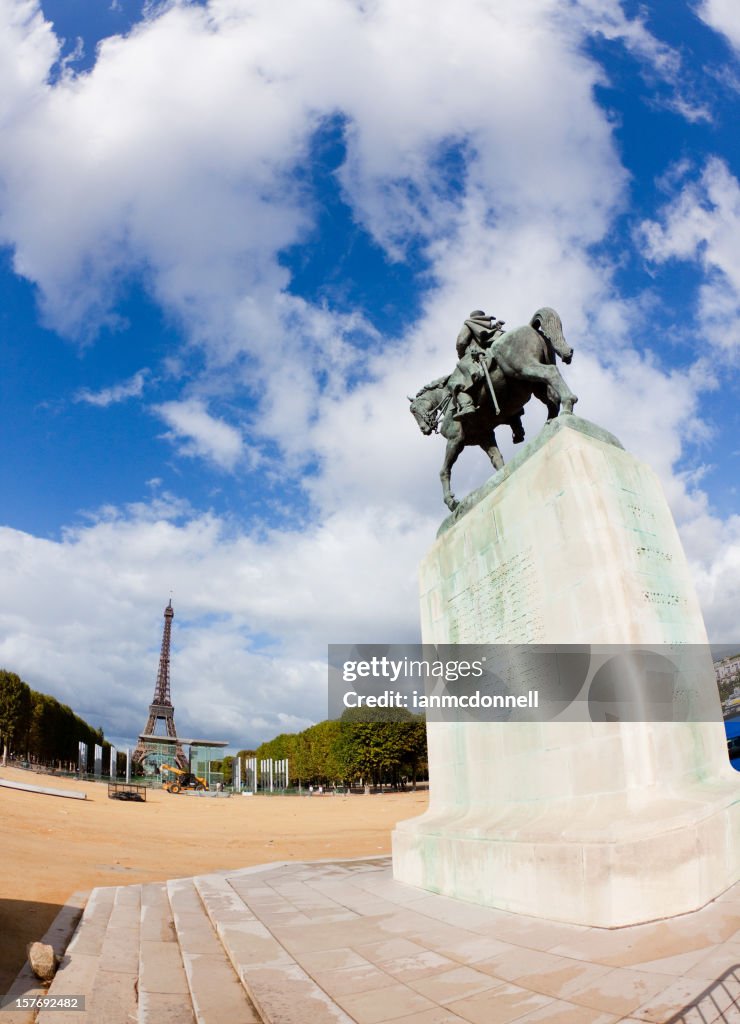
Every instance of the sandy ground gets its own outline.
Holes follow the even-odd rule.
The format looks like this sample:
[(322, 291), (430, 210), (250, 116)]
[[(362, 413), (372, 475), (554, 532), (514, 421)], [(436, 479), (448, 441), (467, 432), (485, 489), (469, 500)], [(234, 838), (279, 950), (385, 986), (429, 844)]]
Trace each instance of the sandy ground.
[(396, 821), (422, 814), (428, 801), (426, 793), (308, 797), (232, 797), (228, 799), (209, 799), (150, 790), (145, 804), (107, 799), (107, 786), (0, 767), (0, 778), (54, 788), (84, 791), (88, 799), (81, 801), (0, 788), (0, 992), (6, 992), (23, 963), (27, 943), (41, 937), (71, 893), (95, 887), (144, 882), (282, 860), (304, 860), (386, 854), (390, 852), (390, 833)]

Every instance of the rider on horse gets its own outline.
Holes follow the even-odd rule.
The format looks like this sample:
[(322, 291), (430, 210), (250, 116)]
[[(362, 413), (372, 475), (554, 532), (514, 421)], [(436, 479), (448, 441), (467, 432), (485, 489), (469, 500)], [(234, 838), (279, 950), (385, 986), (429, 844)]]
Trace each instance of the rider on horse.
[(455, 369), (448, 379), (447, 386), (454, 397), (456, 405), (454, 419), (459, 420), (477, 411), (477, 406), (472, 393), (485, 376), (481, 364), (481, 358), (490, 359), (489, 347), (494, 339), (502, 334), (504, 321), (488, 316), (481, 310), (473, 310), (457, 336), (456, 347), (459, 360)]

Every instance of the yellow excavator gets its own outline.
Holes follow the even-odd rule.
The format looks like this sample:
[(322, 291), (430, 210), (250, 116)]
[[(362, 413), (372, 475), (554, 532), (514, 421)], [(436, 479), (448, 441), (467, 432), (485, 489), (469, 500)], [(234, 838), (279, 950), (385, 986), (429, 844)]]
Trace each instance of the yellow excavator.
[(163, 781), (163, 789), (173, 794), (178, 794), (184, 789), (199, 791), (203, 791), (208, 789), (208, 784), (206, 780), (191, 773), (174, 766), (163, 764), (160, 769), (161, 774), (167, 773), (174, 776)]

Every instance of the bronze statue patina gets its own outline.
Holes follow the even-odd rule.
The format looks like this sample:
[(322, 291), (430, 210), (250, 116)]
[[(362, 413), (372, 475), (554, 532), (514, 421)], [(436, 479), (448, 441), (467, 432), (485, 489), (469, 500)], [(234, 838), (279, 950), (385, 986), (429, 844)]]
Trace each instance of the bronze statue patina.
[(564, 339), (560, 317), (554, 309), (543, 307), (535, 313), (528, 324), (508, 331), (503, 330), (503, 322), (476, 309), (472, 312), (458, 335), (456, 345), (459, 361), (450, 376), (439, 378), (422, 388), (410, 402), (411, 411), (424, 435), (439, 432), (447, 439), (446, 453), (440, 474), (445, 504), (453, 511), (458, 504), (451, 490), (450, 479), (451, 469), (464, 447), (474, 445), (484, 449), (495, 470), (503, 467), (503, 459), (496, 442), (495, 427), (505, 424), (510, 426), (515, 444), (525, 439), (522, 421), (523, 407), (533, 395), (547, 406), (548, 420), (563, 412), (571, 413), (577, 398), (570, 390), (555, 364), (556, 355), (569, 364), (574, 352)]

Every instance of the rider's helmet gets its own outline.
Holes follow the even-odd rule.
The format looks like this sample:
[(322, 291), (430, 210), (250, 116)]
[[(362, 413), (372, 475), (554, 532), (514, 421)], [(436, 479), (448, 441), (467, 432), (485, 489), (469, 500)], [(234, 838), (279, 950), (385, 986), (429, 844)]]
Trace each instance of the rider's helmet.
[(479, 318), (484, 318), (487, 316), (483, 310), (473, 310), (469, 316), (470, 319)]

